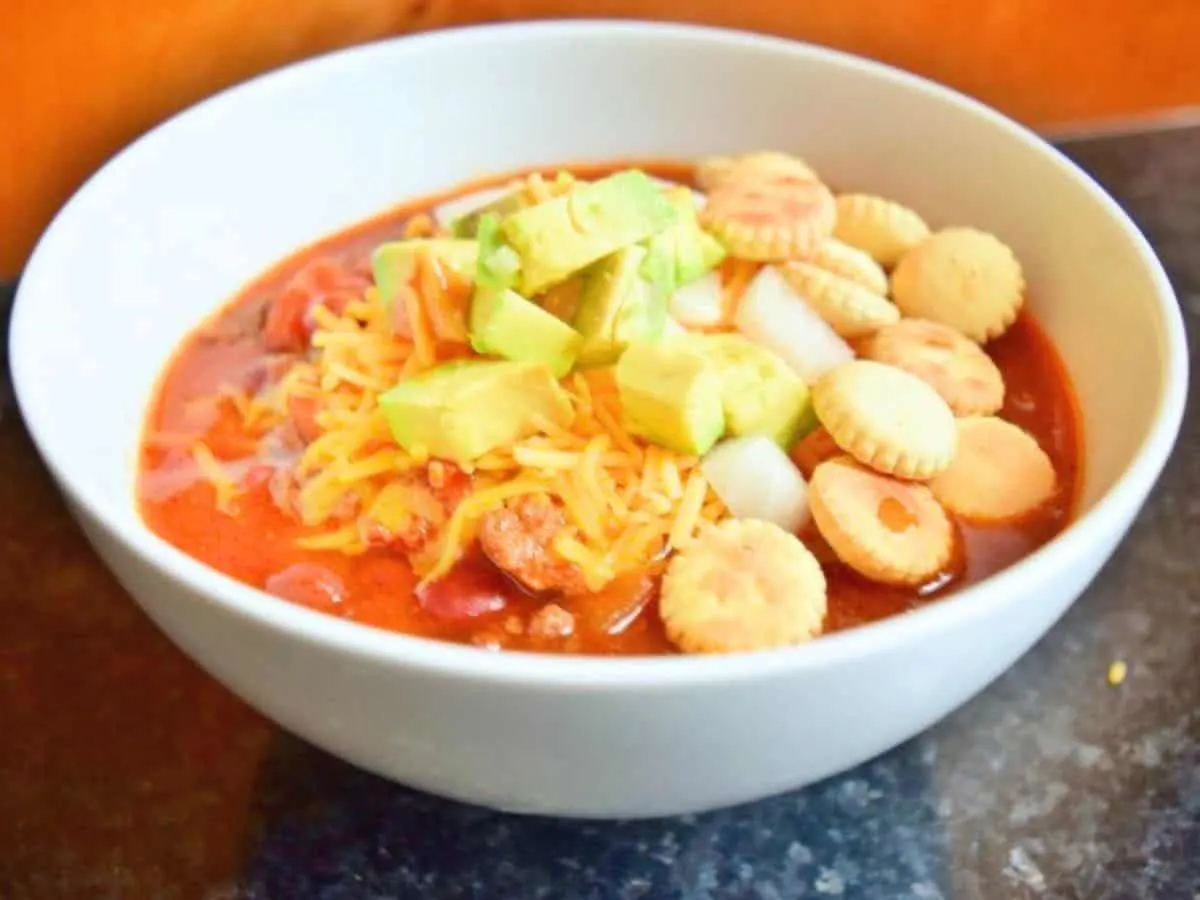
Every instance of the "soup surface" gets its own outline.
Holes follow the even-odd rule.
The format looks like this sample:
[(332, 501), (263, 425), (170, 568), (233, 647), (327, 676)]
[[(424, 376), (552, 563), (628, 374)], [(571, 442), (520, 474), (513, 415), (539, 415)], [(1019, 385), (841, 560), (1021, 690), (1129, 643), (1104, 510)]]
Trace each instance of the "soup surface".
[(763, 153), (684, 164), (586, 166), (515, 175), (403, 206), (296, 253), (256, 279), (184, 341), (163, 376), (148, 416), (140, 462), (137, 503), (151, 530), (208, 566), (284, 599), (379, 628), (496, 648), (599, 654), (715, 652), (794, 644), (938, 601), (1024, 557), (1067, 525), (1079, 481), (1079, 434), (1071, 386), (1052, 345), (1026, 308), (1019, 264), (996, 238), (970, 229), (931, 230), (915, 212), (869, 195), (833, 194), (796, 157)]

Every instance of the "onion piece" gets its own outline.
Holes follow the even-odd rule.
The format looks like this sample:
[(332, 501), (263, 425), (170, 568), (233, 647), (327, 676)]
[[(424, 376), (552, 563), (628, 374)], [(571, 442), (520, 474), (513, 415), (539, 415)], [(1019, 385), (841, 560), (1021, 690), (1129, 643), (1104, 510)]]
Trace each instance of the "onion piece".
[(669, 299), (669, 310), (672, 317), (685, 327), (692, 328), (712, 327), (721, 324), (725, 317), (723, 290), (719, 275), (714, 271), (677, 289)]
[(704, 477), (732, 515), (741, 519), (756, 519), (772, 522), (787, 531), (795, 533), (808, 523), (810, 515), (806, 480), (782, 449), (766, 436), (751, 435), (724, 440), (705, 455), (700, 465)]
[(763, 267), (746, 288), (740, 301), (734, 323), (744, 336), (770, 350), (782, 359), (809, 384), (829, 370), (854, 359), (854, 352), (787, 282), (775, 267), (767, 265)]
[(440, 227), (447, 230), (451, 229), (454, 221), (499, 199), (512, 191), (512, 186), (503, 185), (484, 189), (453, 198), (434, 208), (433, 217)]

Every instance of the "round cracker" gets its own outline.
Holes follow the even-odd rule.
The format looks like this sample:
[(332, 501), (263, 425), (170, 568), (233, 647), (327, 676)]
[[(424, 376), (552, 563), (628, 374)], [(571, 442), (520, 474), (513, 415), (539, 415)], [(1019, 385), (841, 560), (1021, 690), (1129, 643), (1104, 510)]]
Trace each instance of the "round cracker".
[(984, 350), (950, 326), (928, 320), (908, 318), (881, 328), (861, 346), (860, 352), (863, 357), (902, 369), (923, 380), (938, 392), (957, 416), (990, 414), (998, 411), (1003, 405), (1005, 386), (1000, 370)]
[(719, 184), (708, 196), (708, 200), (700, 215), (701, 223), (721, 241), (731, 255), (751, 261), (772, 262), (804, 257), (829, 236), (833, 228), (836, 213), (832, 193), (818, 181), (785, 174), (759, 174), (743, 177), (735, 170), (734, 175)]
[(836, 198), (837, 221), (833, 237), (867, 253), (882, 266), (891, 267), (906, 253), (929, 235), (930, 229), (921, 216), (911, 209), (893, 201), (870, 194), (843, 194)]
[(743, 177), (761, 174), (780, 174), (813, 181), (820, 181), (817, 175), (805, 161), (792, 155), (776, 151), (754, 151), (740, 154), (705, 157), (695, 166), (695, 181), (704, 192), (713, 190), (736, 170)]
[(825, 577), (817, 560), (797, 537), (766, 521), (728, 519), (704, 529), (671, 560), (663, 580), (659, 609), (668, 637), (681, 650), (692, 653), (722, 653), (777, 648), (806, 642), (820, 634), (827, 606)]
[(954, 414), (937, 392), (917, 377), (900, 369), (870, 360), (854, 360), (832, 369), (813, 384), (812, 399), (817, 417), (840, 448), (865, 465), (882, 473), (915, 480), (927, 480), (947, 468), (955, 454), (956, 432)]
[(1057, 478), (1053, 463), (1030, 434), (1014, 424), (995, 416), (977, 416), (957, 420), (958, 447), (954, 461), (948, 469), (933, 479), (929, 485), (935, 496), (948, 511), (966, 521), (978, 524), (996, 524), (1023, 518), (1048, 502), (1056, 494)]
[(795, 261), (781, 265), (780, 270), (790, 285), (808, 301), (810, 306), (842, 337), (852, 339), (868, 336), (884, 326), (900, 321), (900, 312), (886, 297), (868, 290), (859, 285), (808, 262)]
[(892, 297), (905, 316), (934, 320), (954, 328), (970, 339), (981, 344), (1004, 333), (1015, 320), (1023, 304), (1025, 283), (1021, 266), (1010, 248), (993, 235), (973, 228), (949, 228), (932, 235), (915, 247), (901, 259), (892, 274)]
[(831, 237), (819, 244), (805, 261), (854, 283), (875, 294), (886, 296), (890, 288), (887, 273), (868, 253), (850, 245)]
[(919, 585), (930, 581), (947, 569), (953, 557), (954, 532), (952, 523), (929, 489), (924, 485), (894, 479), (865, 468), (848, 457), (841, 456), (820, 464), (814, 472), (810, 484), (810, 501), (813, 518), (819, 532), (842, 562), (868, 579), (893, 585)]

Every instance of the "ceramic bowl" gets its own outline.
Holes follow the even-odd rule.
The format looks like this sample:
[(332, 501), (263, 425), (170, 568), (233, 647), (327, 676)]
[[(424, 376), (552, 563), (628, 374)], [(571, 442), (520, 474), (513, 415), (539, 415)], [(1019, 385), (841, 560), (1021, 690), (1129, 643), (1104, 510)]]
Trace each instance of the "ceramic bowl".
[[(1149, 245), (1119, 207), (1096, 184), (1037, 136), (962, 95), (893, 69), (814, 46), (726, 31), (614, 21), (504, 25), (440, 32), (370, 45), (291, 66), (211, 98), (155, 129), (108, 163), (63, 209), (38, 245), (19, 287), (11, 333), (11, 359), (19, 405), (38, 448), (95, 548), (142, 608), (187, 654), (241, 697), (292, 732), (365, 769), (420, 789), (505, 810), (593, 817), (639, 817), (716, 808), (793, 789), (860, 763), (922, 731), (986, 686), (1039, 639), (1088, 584), (1122, 538), (1163, 467), (1179, 428), (1186, 387), (1186, 348), (1175, 297)], [(533, 164), (626, 157), (681, 157), (765, 147), (799, 151), (833, 184), (863, 186), (916, 207), (934, 224), (969, 223), (993, 231), (1014, 247), (1027, 269), (1030, 306), (1054, 339), (1071, 373), (1082, 412), (1086, 470), (1079, 517), (1065, 532), (1015, 566), (940, 603), (790, 650), (727, 657), (587, 658), (496, 652), (382, 632), (286, 603), (218, 574), (166, 544), (143, 526), (133, 502), (138, 433), (157, 378), (181, 337), (254, 275), (285, 253), (409, 197), (452, 185), (478, 174)]]

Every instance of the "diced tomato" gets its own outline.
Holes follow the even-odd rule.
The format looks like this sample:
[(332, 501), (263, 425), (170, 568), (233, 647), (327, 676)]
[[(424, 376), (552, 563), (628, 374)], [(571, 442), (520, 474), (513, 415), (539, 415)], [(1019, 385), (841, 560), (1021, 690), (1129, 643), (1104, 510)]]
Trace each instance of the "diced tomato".
[(353, 276), (341, 263), (330, 257), (322, 257), (314, 260), (297, 273), (297, 279), (302, 279), (313, 289), (314, 293), (330, 293), (342, 286)]
[(266, 592), (295, 603), (325, 612), (335, 612), (345, 599), (345, 587), (340, 577), (325, 567), (308, 563), (298, 563), (267, 577), (264, 587)]
[(267, 315), (263, 337), (268, 350), (298, 352), (306, 349), (315, 326), (311, 310), (320, 303), (339, 316), (350, 302), (360, 297), (370, 284), (370, 279), (348, 270), (334, 259), (319, 258), (303, 268), (291, 279), (271, 305)]
[(417, 589), (416, 598), (424, 609), (440, 619), (451, 621), (461, 621), (499, 612), (505, 609), (509, 595), (514, 591), (513, 585), (496, 567), (481, 557), (472, 556), (459, 562), (445, 577)]
[(265, 346), (270, 350), (280, 352), (301, 352), (307, 348), (310, 335), (306, 321), (309, 307), (312, 301), (310, 293), (301, 286), (288, 286), (274, 301), (269, 308), (264, 327), (263, 338)]

